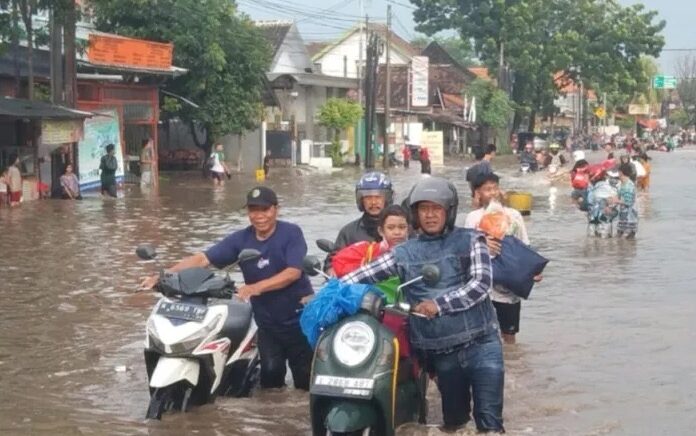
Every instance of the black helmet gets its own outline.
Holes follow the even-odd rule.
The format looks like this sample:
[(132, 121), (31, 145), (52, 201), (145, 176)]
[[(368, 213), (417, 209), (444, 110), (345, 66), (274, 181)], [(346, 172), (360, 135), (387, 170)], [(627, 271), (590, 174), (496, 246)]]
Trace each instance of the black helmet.
[(358, 209), (362, 212), (364, 212), (364, 208), (362, 200), (364, 196), (375, 195), (383, 195), (385, 198), (385, 207), (391, 205), (393, 201), (393, 192), (392, 183), (388, 176), (381, 172), (368, 172), (362, 176), (356, 185), (356, 201)]
[(455, 186), (444, 178), (436, 177), (428, 177), (417, 183), (412, 189), (407, 199), (413, 225), (416, 230), (420, 227), (416, 207), (419, 202), (428, 201), (435, 203), (443, 207), (447, 212), (445, 231), (451, 231), (454, 227), (457, 213), (458, 203), (458, 194)]

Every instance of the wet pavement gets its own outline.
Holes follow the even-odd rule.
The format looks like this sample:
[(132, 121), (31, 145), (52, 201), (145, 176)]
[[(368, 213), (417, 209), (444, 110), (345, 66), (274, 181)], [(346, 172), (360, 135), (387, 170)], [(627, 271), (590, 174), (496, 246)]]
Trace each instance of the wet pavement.
[[(155, 266), (137, 260), (133, 250), (140, 241), (156, 243), (166, 265), (247, 224), (242, 206), (244, 193), (255, 183), (250, 177), (235, 177), (218, 191), (194, 173), (164, 174), (160, 195), (143, 194), (133, 186), (122, 199), (89, 198), (81, 202), (47, 201), (28, 203), (15, 210), (0, 210), (0, 434), (104, 435), (109, 434), (186, 435), (308, 435), (308, 396), (292, 390), (256, 393), (252, 399), (221, 399), (185, 414), (167, 415), (160, 423), (143, 420), (149, 396), (141, 351), (145, 322), (156, 297), (133, 291), (141, 277)], [(672, 154), (654, 153), (651, 193), (640, 197), (641, 218), (637, 241), (587, 238), (585, 217), (572, 206), (566, 180), (552, 187), (541, 175), (519, 176), (511, 165), (501, 171), (503, 188), (528, 190), (534, 194), (534, 209), (527, 226), (534, 246), (552, 260), (541, 283), (523, 306), (519, 344), (506, 347), (505, 423), (509, 434), (556, 435), (691, 435), (696, 425), (696, 330), (692, 327), (696, 305), (694, 260), (696, 256), (696, 149), (684, 149)], [(272, 171), (268, 184), (281, 195), (281, 218), (301, 224), (313, 253), (315, 238), (333, 238), (342, 225), (357, 215), (352, 187), (358, 173), (348, 170), (328, 175)], [(419, 176), (417, 162), (407, 171), (398, 168), (392, 172), (399, 202)], [(461, 166), (433, 170), (456, 181), (461, 193), (460, 224), (469, 208)], [(399, 434), (411, 435), (440, 434), (434, 427), (406, 426)], [(439, 423), (438, 396), (432, 391), (432, 423)]]

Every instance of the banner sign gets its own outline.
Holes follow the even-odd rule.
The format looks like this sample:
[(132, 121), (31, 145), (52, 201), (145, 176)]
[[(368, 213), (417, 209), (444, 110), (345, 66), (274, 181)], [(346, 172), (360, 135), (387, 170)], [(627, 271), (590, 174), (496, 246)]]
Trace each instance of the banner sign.
[(444, 165), (444, 156), (443, 133), (442, 131), (425, 131), (420, 134), (421, 146), (427, 148), (430, 156), (431, 164), (440, 166)]
[(146, 69), (168, 70), (172, 67), (173, 44), (161, 43), (143, 40), (122, 37), (114, 35), (90, 34), (87, 53), (89, 62), (95, 64), (145, 68)]
[(124, 172), (124, 162), (122, 152), (119, 117), (118, 111), (114, 109), (99, 110), (98, 115), (84, 120), (84, 136), (78, 145), (79, 178), (81, 189), (88, 189), (100, 186), (100, 172), (99, 168), (102, 156), (106, 155), (106, 145), (115, 144), (115, 155), (119, 164), (116, 173), (117, 182), (123, 181)]
[(82, 135), (82, 120), (67, 120), (63, 121), (51, 120), (42, 120), (41, 129), (41, 143), (49, 145), (54, 145), (77, 142), (79, 141)]
[(428, 82), (429, 78), (429, 58), (424, 56), (414, 56), (412, 59), (411, 74), (411, 106), (416, 107), (424, 107), (428, 106), (429, 100), (429, 86)]

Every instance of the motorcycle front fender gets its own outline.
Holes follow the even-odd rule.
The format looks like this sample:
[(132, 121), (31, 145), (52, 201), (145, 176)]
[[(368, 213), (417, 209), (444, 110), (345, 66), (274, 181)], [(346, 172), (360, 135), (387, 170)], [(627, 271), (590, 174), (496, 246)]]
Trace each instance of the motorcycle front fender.
[(162, 388), (184, 380), (188, 381), (193, 386), (197, 386), (200, 372), (200, 364), (196, 359), (175, 358), (162, 356), (158, 360), (149, 382), (150, 388)]
[(377, 427), (378, 421), (377, 411), (375, 410), (376, 406), (368, 401), (362, 400), (344, 401), (336, 402), (329, 407), (325, 420), (325, 426), (328, 431), (339, 433), (348, 433), (368, 428), (373, 428)]

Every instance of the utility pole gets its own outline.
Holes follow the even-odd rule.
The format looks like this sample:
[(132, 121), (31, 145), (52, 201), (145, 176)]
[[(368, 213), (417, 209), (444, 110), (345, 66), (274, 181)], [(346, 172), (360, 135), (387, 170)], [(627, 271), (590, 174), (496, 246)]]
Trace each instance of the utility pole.
[[(364, 48), (363, 37), (363, 23), (361, 18), (358, 22), (359, 24), (359, 58), (357, 67), (358, 89), (358, 100), (359, 104), (363, 105), (363, 77), (362, 73), (363, 55)], [(360, 17), (364, 16), (363, 15), (363, 0), (359, 0)], [(367, 26), (367, 16), (365, 16), (365, 23)]]
[(74, 1), (70, 0), (65, 3), (64, 18), (64, 31), (63, 36), (64, 58), (65, 62), (64, 69), (64, 93), (65, 102), (68, 107), (75, 107), (77, 98), (76, 73), (76, 23), (77, 19), (76, 12), (76, 5)]
[(366, 103), (365, 118), (365, 139), (366, 143), (365, 160), (365, 168), (374, 168), (374, 162), (372, 149), (376, 103), (377, 70), (379, 62), (380, 50), (380, 39), (375, 33), (371, 33), (368, 37), (366, 56), (365, 91), (364, 89)]
[(51, 102), (55, 104), (60, 104), (63, 100), (63, 77), (62, 54), (62, 47), (61, 43), (62, 37), (62, 26), (61, 22), (56, 15), (55, 7), (51, 7), (50, 12), (49, 21), (50, 41), (49, 45), (50, 53), (50, 80)]
[(604, 113), (603, 124), (605, 128), (608, 125), (607, 120), (607, 94), (605, 91), (603, 94), (603, 107)]
[(580, 116), (580, 132), (581, 134), (585, 132), (585, 122), (584, 124), (585, 117), (584, 108), (585, 104), (584, 99), (584, 85), (581, 79), (580, 81), (580, 108), (579, 112)]
[(390, 53), (391, 31), (391, 6), (390, 3), (387, 7), (387, 21), (385, 53), (386, 58), (385, 79), (386, 80), (385, 87), (384, 119), (383, 142), (383, 168), (386, 169), (389, 167), (389, 133), (391, 121), (390, 112), (391, 87), (390, 72)]

